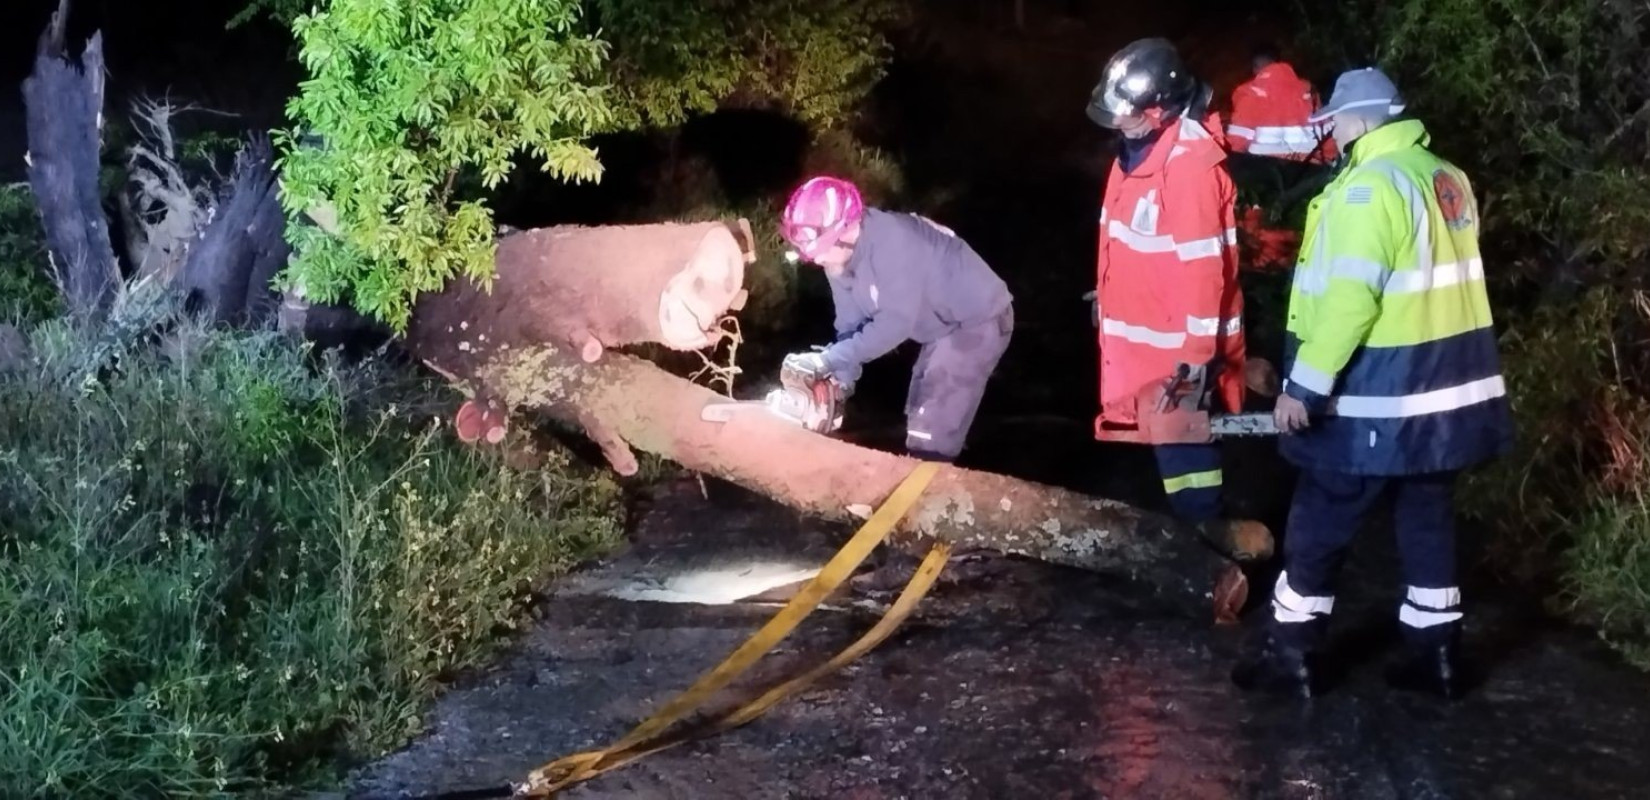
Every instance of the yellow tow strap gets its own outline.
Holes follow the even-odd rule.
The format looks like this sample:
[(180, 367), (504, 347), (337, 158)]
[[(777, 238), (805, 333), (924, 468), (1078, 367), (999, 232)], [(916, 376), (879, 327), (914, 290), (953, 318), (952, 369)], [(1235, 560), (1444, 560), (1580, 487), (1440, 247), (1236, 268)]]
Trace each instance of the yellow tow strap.
[(730, 730), (755, 719), (781, 701), (864, 654), (886, 639), (912, 611), (932, 586), (949, 558), (951, 547), (942, 542), (931, 549), (899, 597), (872, 629), (830, 660), (767, 691), (761, 696), (706, 723), (667, 734), (666, 730), (751, 667), (770, 650), (782, 641), (881, 544), (923, 493), (941, 465), (925, 461), (917, 466), (819, 573), (770, 620), (723, 661), (611, 746), (565, 756), (534, 770), (516, 794), (523, 796), (546, 797), (647, 756), (695, 739)]

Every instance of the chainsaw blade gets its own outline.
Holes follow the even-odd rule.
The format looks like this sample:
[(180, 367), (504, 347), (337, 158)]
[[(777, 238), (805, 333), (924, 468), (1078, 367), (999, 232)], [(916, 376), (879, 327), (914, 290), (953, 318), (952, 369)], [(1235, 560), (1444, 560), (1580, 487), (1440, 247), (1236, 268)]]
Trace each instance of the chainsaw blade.
[(709, 422), (725, 423), (730, 421), (736, 414), (746, 411), (770, 411), (767, 403), (763, 401), (727, 401), (725, 402), (711, 402), (702, 407), (700, 414), (701, 420)]
[(1217, 437), (1268, 436), (1279, 434), (1272, 413), (1246, 413), (1239, 414), (1214, 415), (1209, 418), (1210, 435)]

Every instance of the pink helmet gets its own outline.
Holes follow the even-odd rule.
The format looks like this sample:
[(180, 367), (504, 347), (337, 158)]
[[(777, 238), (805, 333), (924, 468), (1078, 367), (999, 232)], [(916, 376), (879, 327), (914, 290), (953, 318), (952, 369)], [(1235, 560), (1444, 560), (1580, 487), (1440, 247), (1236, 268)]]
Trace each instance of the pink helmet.
[(817, 176), (809, 179), (793, 192), (784, 210), (780, 228), (782, 236), (795, 248), (801, 257), (810, 261), (833, 247), (846, 230), (864, 217), (865, 207), (857, 187), (849, 181), (829, 176)]

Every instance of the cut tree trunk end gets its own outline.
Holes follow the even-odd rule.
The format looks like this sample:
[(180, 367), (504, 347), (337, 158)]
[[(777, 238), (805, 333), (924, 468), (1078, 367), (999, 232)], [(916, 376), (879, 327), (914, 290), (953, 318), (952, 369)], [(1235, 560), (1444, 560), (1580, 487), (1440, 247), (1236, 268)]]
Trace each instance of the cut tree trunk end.
[(94, 32), (76, 64), (71, 59), (65, 43), (66, 7), (63, 3), (40, 38), (32, 73), (23, 83), (28, 149), (26, 160), (31, 188), (36, 197), (56, 278), (72, 317), (87, 321), (99, 321), (116, 297), (121, 278), (101, 200), (99, 181), (100, 139), (104, 93), (104, 63), (101, 34)]
[[(720, 339), (722, 316), (742, 303), (745, 264), (754, 257), (742, 221), (738, 227), (721, 222), (595, 227), (563, 226), (511, 233), (499, 241), (496, 257), (497, 271), (488, 290), (466, 280), (456, 280), (442, 293), (421, 297), (413, 324), (438, 318), (467, 352), (486, 355), (501, 347), (546, 341), (579, 353), (584, 362), (596, 362), (608, 348), (653, 342), (681, 351), (710, 347)], [(435, 309), (464, 308), (464, 315), (447, 314)]]

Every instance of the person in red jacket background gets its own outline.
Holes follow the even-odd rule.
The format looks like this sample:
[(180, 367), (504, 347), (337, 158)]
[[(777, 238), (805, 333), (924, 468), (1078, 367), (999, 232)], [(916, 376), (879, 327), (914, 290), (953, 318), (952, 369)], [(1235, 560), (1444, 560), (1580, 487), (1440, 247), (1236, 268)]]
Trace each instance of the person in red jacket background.
[(1309, 123), (1309, 118), (1319, 106), (1317, 93), (1310, 83), (1300, 78), (1291, 65), (1281, 60), (1277, 49), (1268, 43), (1255, 47), (1252, 57), (1254, 77), (1241, 85), (1232, 93), (1230, 121), (1226, 132), (1231, 152), (1325, 164), (1333, 159), (1335, 152), (1333, 138), (1326, 136), (1320, 125)]
[[(1093, 123), (1122, 133), (1119, 152), (1106, 184), (1100, 221), (1095, 317), (1100, 343), (1100, 412), (1096, 422), (1096, 439), (1107, 440), (1109, 431), (1137, 428), (1136, 400), (1147, 386), (1164, 383), (1181, 363), (1206, 369), (1213, 379), (1215, 402), (1229, 410), (1240, 410), (1244, 399), (1242, 301), (1238, 285), (1233, 182), (1226, 171), (1218, 121), (1207, 114), (1211, 90), (1191, 73), (1170, 41), (1146, 38), (1128, 45), (1111, 58), (1086, 110)], [(1222, 516), (1220, 454), (1214, 445), (1159, 444), (1154, 449), (1171, 507), (1178, 517), (1197, 523), (1212, 522)]]

